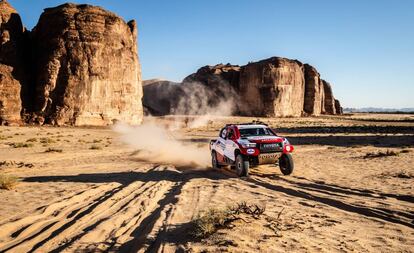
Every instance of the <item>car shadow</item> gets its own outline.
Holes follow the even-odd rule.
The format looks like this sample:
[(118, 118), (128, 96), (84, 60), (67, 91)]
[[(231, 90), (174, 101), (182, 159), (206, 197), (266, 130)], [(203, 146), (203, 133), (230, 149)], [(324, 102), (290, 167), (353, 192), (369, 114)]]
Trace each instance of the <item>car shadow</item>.
[(182, 182), (197, 178), (203, 178), (215, 180), (226, 179), (230, 177), (226, 174), (218, 173), (208, 169), (206, 170), (196, 170), (192, 168), (184, 166), (179, 167), (175, 170), (166, 169), (164, 170), (156, 170), (160, 166), (156, 166), (148, 171), (130, 171), (106, 173), (89, 173), (73, 175), (65, 175), (43, 176), (26, 177), (21, 180), (24, 182), (37, 182), (41, 183), (48, 182), (71, 182), (94, 183), (109, 183), (116, 182), (124, 185), (128, 185), (136, 181), (146, 182), (159, 181)]

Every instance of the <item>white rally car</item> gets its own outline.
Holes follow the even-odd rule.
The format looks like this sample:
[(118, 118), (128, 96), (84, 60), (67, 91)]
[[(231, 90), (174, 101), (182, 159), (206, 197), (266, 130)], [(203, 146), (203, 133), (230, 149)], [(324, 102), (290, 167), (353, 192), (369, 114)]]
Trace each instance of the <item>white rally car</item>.
[(220, 131), (218, 139), (210, 141), (210, 146), (212, 161), (212, 167), (216, 169), (229, 165), (234, 168), (239, 176), (248, 176), (249, 168), (253, 166), (257, 166), (261, 164), (278, 164), (281, 171), (284, 175), (288, 175), (292, 173), (294, 167), (293, 160), (291, 153), (295, 148), (290, 144), (286, 138), (277, 135), (273, 130), (263, 123), (254, 122), (245, 124), (228, 124)]

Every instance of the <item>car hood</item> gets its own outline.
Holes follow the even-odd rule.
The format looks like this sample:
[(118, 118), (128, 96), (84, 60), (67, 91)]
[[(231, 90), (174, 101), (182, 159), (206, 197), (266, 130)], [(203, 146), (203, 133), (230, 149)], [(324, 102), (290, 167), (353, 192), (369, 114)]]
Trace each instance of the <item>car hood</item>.
[(281, 137), (275, 136), (253, 136), (251, 137), (246, 137), (245, 139), (249, 140), (250, 142), (257, 143), (279, 143), (284, 141), (285, 140)]

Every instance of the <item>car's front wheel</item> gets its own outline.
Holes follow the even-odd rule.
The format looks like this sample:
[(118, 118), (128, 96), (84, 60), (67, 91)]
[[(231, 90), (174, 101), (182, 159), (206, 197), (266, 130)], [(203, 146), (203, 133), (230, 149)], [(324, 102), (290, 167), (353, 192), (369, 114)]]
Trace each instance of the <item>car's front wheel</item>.
[(294, 166), (293, 159), (291, 155), (292, 154), (283, 154), (279, 159), (279, 167), (281, 171), (284, 175), (289, 175), (293, 172)]
[(235, 166), (236, 168), (236, 172), (239, 177), (246, 176), (248, 176), (249, 170), (249, 161), (244, 160), (243, 156), (240, 153), (236, 158), (236, 162)]

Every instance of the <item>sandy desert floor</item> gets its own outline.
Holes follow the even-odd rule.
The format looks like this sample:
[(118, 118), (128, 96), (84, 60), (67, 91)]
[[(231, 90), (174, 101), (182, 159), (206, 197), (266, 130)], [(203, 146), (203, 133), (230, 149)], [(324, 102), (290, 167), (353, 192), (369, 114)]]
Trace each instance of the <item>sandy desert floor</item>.
[[(20, 177), (20, 183), (12, 190), (0, 190), (0, 252), (294, 252), (414, 252), (414, 115), (386, 115), (357, 114), (353, 115), (311, 118), (262, 119), (295, 144), (295, 169), (292, 175), (284, 177), (276, 166), (263, 166), (253, 169), (249, 178), (238, 178), (228, 169), (217, 171), (207, 168), (197, 168), (152, 162), (135, 156), (136, 150), (120, 142), (119, 134), (108, 128), (24, 127), (0, 127), (0, 173)], [(264, 214), (257, 218), (247, 217), (233, 222), (205, 239), (196, 239), (189, 235), (193, 219), (201, 212), (212, 207), (218, 208), (244, 201), (266, 206)], [(183, 137), (182, 142), (205, 148), (205, 156), (209, 156), (208, 141), (216, 136), (224, 123), (249, 121), (253, 118), (220, 117), (199, 128), (177, 130)], [(367, 153), (387, 152), (393, 151), (398, 155), (366, 158)], [(159, 123), (182, 119), (179, 117), (156, 118)], [(19, 143), (32, 143), (27, 147), (20, 147)]]

